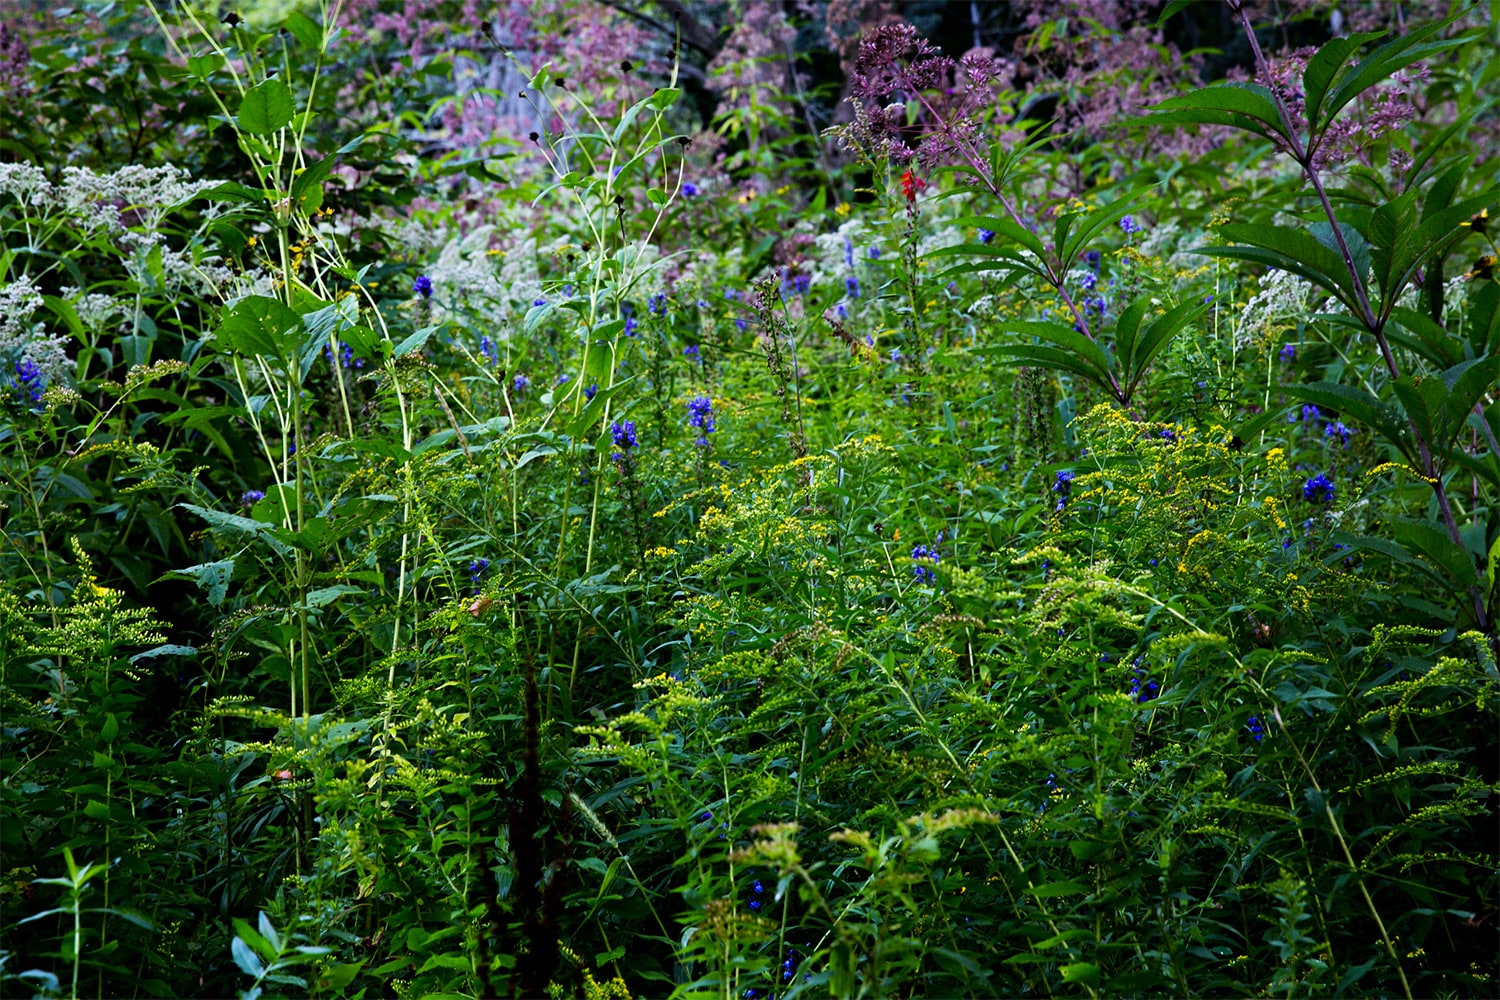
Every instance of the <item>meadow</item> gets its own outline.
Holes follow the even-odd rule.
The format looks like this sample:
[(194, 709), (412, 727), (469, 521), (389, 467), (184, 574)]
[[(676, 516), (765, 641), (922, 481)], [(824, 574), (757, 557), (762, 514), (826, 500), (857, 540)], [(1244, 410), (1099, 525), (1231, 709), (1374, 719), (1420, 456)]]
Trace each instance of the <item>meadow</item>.
[(1494, 228), (1500, 209), (1500, 28), (1493, 5), (1437, 2), (756, 0), (274, 0), (100, 3), (0, 6), (0, 989), (4, 997), (625, 998), (1335, 996), (1488, 997), (1500, 994), (1500, 300)]

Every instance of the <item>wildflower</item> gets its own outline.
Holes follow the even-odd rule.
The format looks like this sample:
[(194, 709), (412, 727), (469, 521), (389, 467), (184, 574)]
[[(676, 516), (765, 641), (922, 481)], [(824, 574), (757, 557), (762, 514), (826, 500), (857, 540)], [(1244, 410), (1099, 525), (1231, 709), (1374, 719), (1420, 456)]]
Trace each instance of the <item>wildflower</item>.
[(1248, 718), (1246, 727), (1254, 741), (1261, 742), (1266, 734), (1266, 730), (1261, 719), (1256, 715), (1252, 715)]
[(691, 182), (684, 182), (681, 188), (681, 192), (686, 197), (696, 197), (699, 192), (698, 186)]
[(1102, 256), (1100, 252), (1096, 250), (1086, 252), (1083, 256), (1083, 260), (1089, 268), (1096, 272), (1099, 270), (1102, 262)]
[(637, 337), (638, 325), (636, 318), (627, 314), (622, 332), (628, 337)]
[(849, 315), (846, 303), (840, 302), (835, 305), (835, 313), (838, 319), (843, 320), (847, 320)]
[(244, 492), (240, 499), (241, 504), (248, 507), (259, 501), (264, 499), (266, 495), (263, 491), (251, 489)]
[(590, 384), (585, 390), (584, 394), (586, 401), (592, 401), (597, 391), (597, 384)]
[(873, 245), (868, 248), (867, 255), (870, 260), (879, 260), (881, 255), (880, 247)]
[(734, 322), (736, 327), (741, 333), (748, 329), (748, 319), (741, 317), (740, 318), (736, 318)]
[(1317, 504), (1329, 504), (1334, 500), (1336, 492), (1334, 483), (1324, 474), (1320, 473), (1316, 476), (1307, 480), (1303, 487), (1303, 497), (1306, 502)]
[(534, 299), (532, 305), (535, 307), (541, 307), (547, 305), (547, 300), (543, 297), (539, 297)]
[(1137, 657), (1133, 664), (1132, 675), (1131, 696), (1139, 704), (1143, 704), (1155, 699), (1159, 694), (1160, 687), (1159, 683), (1149, 677), (1149, 671), (1142, 663), (1141, 658)]
[(530, 386), (530, 380), (525, 374), (517, 374), (513, 380), (513, 390), (516, 392), (521, 392)]
[(479, 353), (487, 362), (494, 363), (497, 359), (497, 353), (493, 341), (486, 335), (482, 335), (479, 344)]
[(900, 180), (902, 191), (909, 204), (914, 204), (917, 193), (926, 187), (926, 181), (915, 174), (912, 170), (908, 169), (902, 175)]
[(1098, 276), (1097, 272), (1091, 270), (1085, 272), (1080, 280), (1081, 287), (1086, 291), (1095, 291), (1098, 281)]
[(1301, 409), (1301, 418), (1304, 422), (1313, 423), (1321, 418), (1321, 412), (1319, 408), (1316, 404), (1304, 404)]
[(1343, 446), (1347, 447), (1353, 432), (1340, 421), (1334, 421), (1325, 427), (1325, 437), (1330, 438), (1337, 438)]
[(1489, 280), (1493, 278), (1497, 260), (1495, 255), (1487, 254), (1479, 257), (1469, 271), (1465, 273), (1464, 278), (1471, 280)]
[(912, 549), (911, 558), (918, 563), (913, 568), (914, 578), (917, 582), (931, 584), (935, 582), (935, 574), (931, 566), (940, 561), (940, 554), (936, 545), (930, 547), (919, 544)]
[(851, 238), (847, 234), (844, 238), (844, 257), (847, 265), (852, 268), (854, 266), (853, 245)]
[(14, 362), (14, 374), (7, 379), (9, 384), (25, 402), (34, 409), (39, 409), (45, 386), (45, 376), (37, 364), (28, 358)]
[(715, 416), (712, 405), (712, 399), (707, 396), (697, 396), (688, 403), (689, 417), (689, 426), (699, 429), (700, 434), (694, 443), (699, 447), (708, 447), (707, 435), (716, 431)]
[(414, 294), (418, 295), (425, 299), (430, 298), (433, 292), (433, 287), (430, 277), (426, 275), (420, 275), (415, 280), (413, 286)]
[(611, 438), (615, 447), (625, 451), (638, 448), (639, 445), (634, 421), (613, 421), (610, 427)]
[(473, 594), (478, 594), (480, 589), (478, 585), (480, 578), (488, 568), (490, 564), (487, 559), (480, 558), (472, 561), (468, 564), (468, 568), (471, 581), (474, 586)]
[(660, 315), (665, 313), (666, 309), (667, 296), (664, 291), (653, 294), (648, 298), (647, 303), (648, 312), (654, 315)]
[(858, 278), (851, 276), (846, 279), (846, 290), (850, 297), (855, 298), (859, 298), (861, 294), (861, 290)]
[(1065, 469), (1057, 473), (1052, 489), (1058, 494), (1054, 509), (1059, 512), (1063, 510), (1071, 496), (1071, 488), (1075, 477), (1073, 472)]
[(695, 362), (701, 362), (700, 348), (696, 345), (688, 345), (683, 352), (684, 356)]
[(555, 380), (555, 385), (561, 386), (570, 381), (571, 377), (570, 373), (563, 372), (558, 375)]
[(1119, 226), (1126, 235), (1132, 235), (1142, 231), (1142, 227), (1136, 223), (1132, 215), (1126, 215), (1120, 219)]
[(1294, 359), (1296, 352), (1296, 345), (1288, 343), (1283, 346), (1279, 352), (1280, 359), (1284, 362), (1289, 363)]
[(981, 244), (989, 244), (995, 237), (995, 232), (981, 227), (978, 231), (978, 237)]

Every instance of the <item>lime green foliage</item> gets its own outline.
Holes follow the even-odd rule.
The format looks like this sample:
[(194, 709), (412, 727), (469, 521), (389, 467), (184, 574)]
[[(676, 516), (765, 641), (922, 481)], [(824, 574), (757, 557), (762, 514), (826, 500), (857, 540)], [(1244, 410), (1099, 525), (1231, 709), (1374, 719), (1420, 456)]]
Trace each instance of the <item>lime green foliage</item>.
[[(1129, 146), (1007, 125), (1033, 95), (1000, 91), (994, 108), (954, 124), (944, 166), (824, 145), (780, 87), (781, 56), (737, 49), (699, 68), (664, 49), (574, 63), (493, 52), (494, 23), (425, 64), (394, 28), (353, 53), (329, 9), (263, 2), (234, 24), (179, 7), (113, 12), (76, 30), (129, 39), (104, 93), (182, 115), (181, 135), (143, 118), (183, 170), (131, 166), (118, 128), (73, 155), (56, 124), (97, 97), (64, 74), (65, 40), (34, 34), (38, 115), (0, 155), (0, 472), (0, 808), (0, 990), (48, 996), (822, 996), (1488, 995), (1495, 992), (1497, 674), (1500, 292), (1490, 263), (1497, 163), (1477, 156), (1472, 129), (1493, 118), (1493, 46), (1456, 23), (1331, 41), (1297, 67), (1299, 121), (1260, 83), (1185, 89), (1143, 123), (1224, 128), (1199, 156), (1128, 159)], [(1432, 55), (1423, 110), (1336, 162), (1351, 104)], [(536, 4), (534, 14), (582, 45), (620, 27), (609, 7)], [(466, 151), (440, 147), (473, 102), (526, 126)], [(1054, 18), (1022, 54), (1040, 66), (1091, 36)], [(738, 102), (699, 132), (697, 73)], [(913, 129), (948, 105), (925, 91), (903, 118)], [(427, 22), (468, 15), (430, 3)], [(504, 89), (462, 75), (482, 65)]]

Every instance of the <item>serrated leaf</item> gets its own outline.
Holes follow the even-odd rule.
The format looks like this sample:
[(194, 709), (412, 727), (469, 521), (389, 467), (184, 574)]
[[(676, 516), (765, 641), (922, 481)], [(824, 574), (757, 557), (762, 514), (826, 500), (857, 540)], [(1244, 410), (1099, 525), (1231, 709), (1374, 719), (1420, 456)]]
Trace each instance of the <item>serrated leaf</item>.
[(1303, 72), (1304, 114), (1314, 132), (1321, 126), (1320, 118), (1323, 101), (1330, 87), (1347, 63), (1350, 57), (1366, 43), (1382, 36), (1384, 32), (1361, 33), (1334, 39), (1320, 47), (1307, 64)]
[(1478, 580), (1477, 568), (1471, 555), (1452, 541), (1444, 530), (1432, 522), (1409, 519), (1397, 519), (1391, 522), (1389, 529), (1391, 535), (1406, 549), (1415, 551), (1428, 558), (1462, 589), (1474, 585)]
[(302, 326), (301, 316), (278, 300), (264, 296), (252, 295), (242, 299), (222, 313), (216, 336), (220, 347), (245, 354), (285, 360), (294, 352), (298, 344)]

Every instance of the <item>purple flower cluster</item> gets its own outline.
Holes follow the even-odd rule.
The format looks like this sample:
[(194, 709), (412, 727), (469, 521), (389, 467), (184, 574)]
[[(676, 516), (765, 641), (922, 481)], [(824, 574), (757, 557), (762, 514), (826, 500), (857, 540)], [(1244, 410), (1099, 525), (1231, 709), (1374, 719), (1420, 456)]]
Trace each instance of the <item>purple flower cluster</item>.
[(1071, 497), (1072, 485), (1075, 477), (1073, 472), (1065, 469), (1057, 473), (1052, 489), (1057, 495), (1054, 510), (1060, 512), (1065, 508)]
[[(654, 315), (662, 315), (666, 313), (667, 295), (663, 290), (648, 297), (647, 304), (648, 312)], [(627, 327), (629, 322), (627, 318)]]
[(482, 335), (479, 344), (479, 353), (488, 363), (494, 364), (498, 358), (498, 353), (492, 340), (488, 335)]
[[(346, 342), (340, 344), (340, 355), (342, 367), (346, 369), (361, 369), (365, 367), (365, 363), (363, 359), (355, 357), (352, 346)], [(333, 349), (329, 346), (325, 346), (325, 355), (331, 366), (335, 363)]]
[(266, 494), (263, 491), (251, 489), (244, 492), (240, 499), (242, 506), (248, 507), (265, 498)]
[(1320, 473), (1318, 475), (1307, 480), (1303, 487), (1303, 497), (1304, 501), (1315, 504), (1331, 504), (1335, 498), (1336, 492), (1335, 484), (1326, 474)]
[(525, 374), (516, 374), (513, 380), (513, 390), (518, 393), (523, 391), (531, 385), (530, 380)]
[(480, 590), (479, 583), (481, 577), (488, 568), (490, 564), (487, 559), (480, 558), (469, 562), (468, 568), (474, 594), (478, 594)]
[(433, 286), (430, 277), (426, 275), (420, 275), (415, 280), (413, 284), (413, 292), (424, 299), (430, 298), (433, 293)]
[(40, 410), (42, 397), (46, 384), (45, 376), (37, 365), (30, 359), (14, 361), (13, 374), (7, 378), (7, 384), (20, 398), (22, 402), (34, 410)]
[(617, 460), (623, 457), (626, 452), (640, 448), (634, 421), (613, 421), (610, 427), (611, 440), (616, 448), (621, 450), (613, 457)]
[(1138, 656), (1134, 662), (1131, 674), (1131, 697), (1139, 704), (1144, 704), (1157, 698), (1160, 691), (1160, 686), (1158, 682), (1150, 678), (1148, 669)]
[(699, 448), (706, 448), (709, 444), (707, 436), (716, 430), (715, 416), (711, 398), (707, 396), (697, 396), (688, 403), (689, 417), (689, 425), (698, 430), (699, 435), (694, 442)]
[(1252, 715), (1248, 717), (1246, 728), (1253, 740), (1256, 742), (1261, 742), (1266, 734), (1266, 729), (1260, 717), (1256, 715)]
[(911, 552), (911, 558), (917, 564), (913, 566), (913, 577), (918, 583), (933, 584), (936, 580), (935, 573), (933, 567), (941, 560), (939, 546), (943, 539), (943, 533), (939, 532), (933, 544), (929, 546), (920, 544), (915, 546)]

